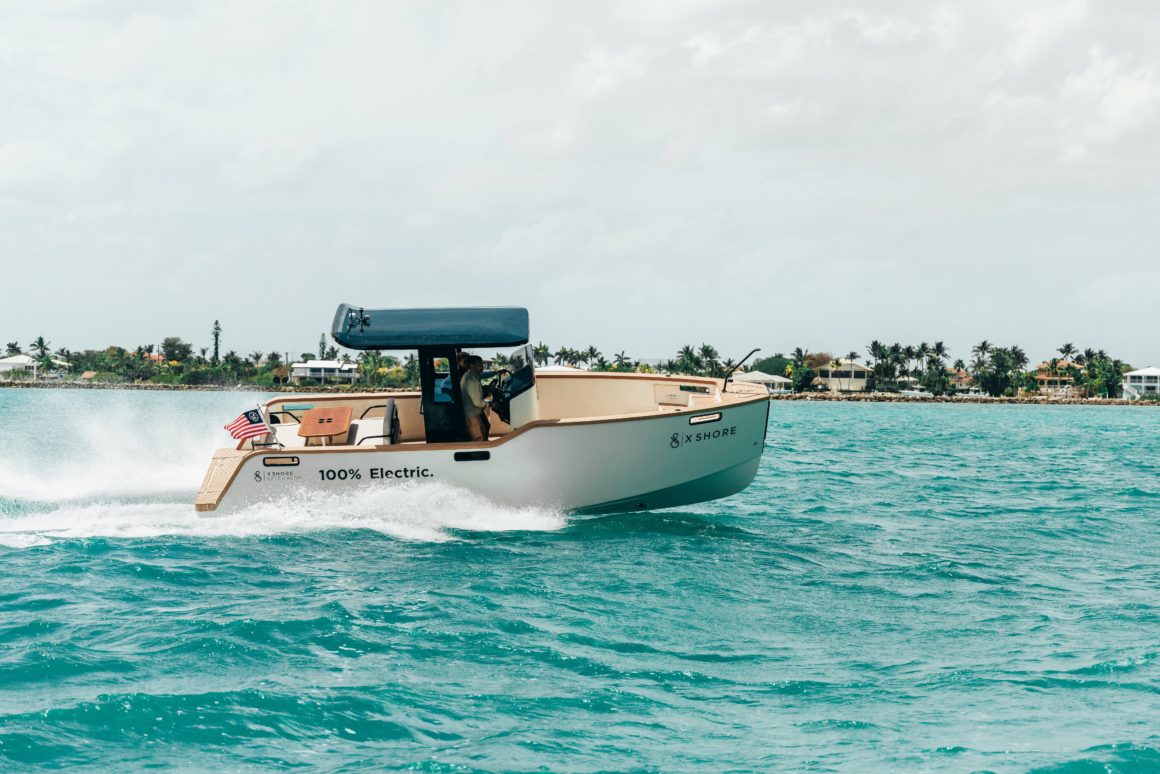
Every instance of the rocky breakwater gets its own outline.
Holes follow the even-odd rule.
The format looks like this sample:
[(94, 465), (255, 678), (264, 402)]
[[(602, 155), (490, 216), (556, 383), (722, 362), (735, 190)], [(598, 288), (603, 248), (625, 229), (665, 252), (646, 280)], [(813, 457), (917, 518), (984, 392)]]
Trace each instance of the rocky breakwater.
[(354, 393), (377, 392), (402, 392), (406, 390), (389, 388), (375, 388), (362, 386), (355, 388), (345, 385), (315, 386), (310, 387), (290, 385), (266, 386), (247, 384), (223, 385), (191, 385), (138, 382), (131, 383), (58, 380), (42, 380), (19, 379), (15, 380), (0, 380), (0, 388), (33, 389), (129, 390), (158, 391), (232, 391), (278, 393)]
[(1106, 406), (1113, 405), (1160, 406), (1159, 401), (1132, 401), (1121, 399), (1093, 398), (1055, 398), (1043, 396), (1000, 397), (978, 396), (940, 396), (918, 397), (904, 396), (892, 393), (856, 393), (805, 392), (793, 394), (771, 395), (770, 400), (856, 402), (914, 403), (988, 404), (1043, 405), (1093, 405)]

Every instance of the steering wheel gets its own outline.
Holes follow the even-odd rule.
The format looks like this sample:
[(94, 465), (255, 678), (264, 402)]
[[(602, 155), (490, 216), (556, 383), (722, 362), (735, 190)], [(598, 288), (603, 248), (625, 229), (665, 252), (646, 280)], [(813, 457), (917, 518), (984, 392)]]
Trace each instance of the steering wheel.
[(494, 379), (490, 385), (493, 390), (506, 397), (507, 388), (510, 384), (512, 376), (511, 370), (506, 369), (499, 369), (494, 374)]

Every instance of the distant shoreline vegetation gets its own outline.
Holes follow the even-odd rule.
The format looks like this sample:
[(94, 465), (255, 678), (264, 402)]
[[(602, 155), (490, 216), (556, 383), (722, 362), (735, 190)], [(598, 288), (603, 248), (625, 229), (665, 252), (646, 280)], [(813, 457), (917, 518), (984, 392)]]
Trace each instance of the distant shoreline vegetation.
[[(1132, 367), (1101, 349), (1079, 349), (1067, 342), (1035, 369), (1020, 346), (999, 347), (986, 340), (972, 347), (970, 360), (953, 360), (943, 343), (911, 345), (873, 341), (866, 346), (866, 358), (853, 350), (840, 357), (799, 347), (747, 364), (750, 370), (787, 378), (787, 392), (867, 393), (873, 391), (893, 393), (918, 388), (934, 397), (968, 392), (996, 397), (1017, 397), (1054, 391), (1062, 397), (1119, 399), (1123, 376)], [(54, 351), (44, 337), (34, 339), (26, 354), (16, 340), (5, 344), (5, 357), (24, 356), (31, 368), (0, 370), (0, 380), (15, 381), (36, 378), (115, 386), (162, 385), (193, 387), (273, 389), (325, 387), (339, 389), (406, 388), (418, 385), (418, 367), (414, 353), (401, 358), (377, 351), (358, 352), (354, 357), (332, 345), (323, 333), (315, 350), (300, 353), (297, 360), (335, 362), (346, 366), (344, 378), (310, 379), (293, 370), (289, 353), (255, 351), (243, 356), (232, 350), (222, 352), (222, 327), (215, 320), (210, 332), (211, 346), (197, 348), (178, 337), (165, 337), (159, 345), (141, 345), (131, 349), (118, 346), (75, 352), (63, 347)], [(637, 360), (622, 351), (606, 357), (597, 347), (554, 349), (541, 342), (532, 347), (537, 366), (562, 365), (603, 372), (635, 372), (724, 377), (739, 365), (708, 344), (682, 346), (671, 359), (656, 361)], [(508, 358), (500, 353), (490, 360), (492, 367), (504, 367)]]

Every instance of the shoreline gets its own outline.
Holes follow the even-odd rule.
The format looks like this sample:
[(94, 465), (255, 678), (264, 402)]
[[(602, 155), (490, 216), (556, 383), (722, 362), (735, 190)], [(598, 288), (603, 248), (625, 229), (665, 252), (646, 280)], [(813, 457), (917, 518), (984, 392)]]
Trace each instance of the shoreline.
[(239, 384), (235, 385), (192, 385), (145, 383), (101, 383), (30, 381), (19, 380), (9, 381), (0, 380), (0, 388), (27, 389), (102, 390), (152, 391), (193, 392), (259, 392), (282, 393), (355, 393), (371, 391), (380, 392), (406, 392), (405, 388), (369, 388), (365, 390), (356, 390), (337, 385), (308, 387), (299, 387), (290, 385), (268, 386)]
[(1012, 397), (989, 397), (971, 396), (967, 397), (935, 396), (920, 398), (889, 394), (870, 394), (799, 393), (787, 395), (770, 395), (771, 401), (816, 401), (839, 402), (904, 403), (929, 404), (933, 403), (952, 404), (1015, 405), (1078, 405), (1101, 406), (1160, 406), (1160, 401), (1128, 400), (1120, 398), (1057, 398), (1042, 396)]
[[(825, 393), (797, 393), (784, 395), (769, 395), (770, 401), (814, 401), (823, 402), (983, 404), (988, 405), (1080, 405), (1103, 406), (1160, 406), (1160, 401), (1090, 398), (1056, 398), (1040, 396), (1019, 397), (959, 397), (945, 396), (918, 398), (891, 394)], [(370, 388), (358, 390), (336, 385), (332, 386), (299, 387), (288, 385), (269, 387), (250, 385), (187, 385), (144, 383), (122, 384), (110, 383), (58, 382), (15, 380), (8, 381), (0, 380), (0, 388), (23, 389), (106, 390), (188, 392), (253, 392), (313, 394), (377, 392), (408, 392), (407, 388)]]

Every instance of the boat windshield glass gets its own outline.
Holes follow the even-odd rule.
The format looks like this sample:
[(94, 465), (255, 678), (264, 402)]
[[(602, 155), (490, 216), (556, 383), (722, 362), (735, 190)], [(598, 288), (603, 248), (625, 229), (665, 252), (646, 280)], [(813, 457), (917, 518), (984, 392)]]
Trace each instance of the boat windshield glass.
[(508, 360), (508, 367), (511, 372), (510, 380), (505, 386), (504, 391), (508, 399), (520, 394), (531, 388), (534, 383), (534, 366), (533, 349), (531, 345), (526, 345), (511, 353)]

